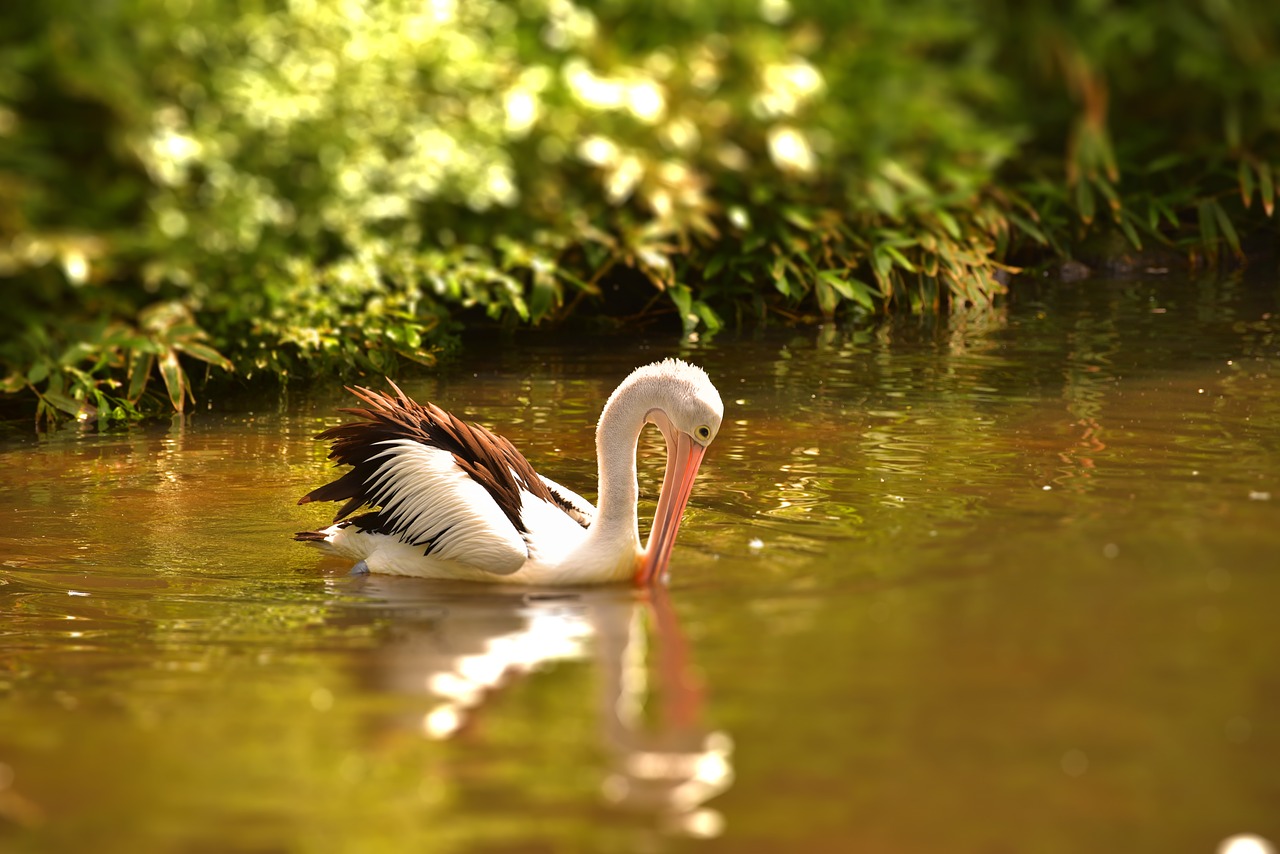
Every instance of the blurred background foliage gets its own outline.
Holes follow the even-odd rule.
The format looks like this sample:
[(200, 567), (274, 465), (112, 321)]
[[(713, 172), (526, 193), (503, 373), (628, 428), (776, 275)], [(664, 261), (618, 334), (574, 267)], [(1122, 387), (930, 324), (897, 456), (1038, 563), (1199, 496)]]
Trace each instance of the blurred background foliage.
[(656, 317), (688, 331), (765, 318), (990, 304), (1020, 267), (1075, 258), (1115, 265), (1148, 263), (1154, 257), (1218, 265), (1275, 242), (1275, 174), (1280, 162), (1280, 4), (1263, 0), (1011, 2), (730, 0), (574, 3), (569, 0), (46, 0), (10, 8), (0, 20), (0, 283), (6, 296), (0, 345), (3, 397), (49, 423), (67, 415), (106, 423), (188, 403), (202, 377), (281, 378), (339, 373), (390, 373), (407, 360), (430, 364), (467, 323), (554, 324), (590, 317), (622, 325)]

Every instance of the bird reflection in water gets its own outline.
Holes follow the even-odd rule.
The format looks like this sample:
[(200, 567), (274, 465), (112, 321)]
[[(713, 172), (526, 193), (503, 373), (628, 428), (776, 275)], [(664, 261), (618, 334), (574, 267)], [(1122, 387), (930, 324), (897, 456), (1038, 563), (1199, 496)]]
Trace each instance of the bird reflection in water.
[(447, 740), (464, 731), (507, 686), (555, 663), (591, 660), (599, 693), (594, 699), (603, 751), (609, 760), (601, 784), (602, 798), (619, 810), (653, 816), (666, 831), (701, 837), (717, 836), (724, 829), (721, 814), (705, 804), (732, 785), (732, 742), (726, 733), (708, 730), (703, 722), (704, 696), (692, 672), (689, 650), (665, 587), (643, 589), (531, 590), (497, 589), (370, 575), (341, 582), (347, 593), (354, 592), (391, 619), (393, 639), (360, 665), (362, 676), (380, 690), (429, 696), (430, 706), (415, 723), (428, 739)]

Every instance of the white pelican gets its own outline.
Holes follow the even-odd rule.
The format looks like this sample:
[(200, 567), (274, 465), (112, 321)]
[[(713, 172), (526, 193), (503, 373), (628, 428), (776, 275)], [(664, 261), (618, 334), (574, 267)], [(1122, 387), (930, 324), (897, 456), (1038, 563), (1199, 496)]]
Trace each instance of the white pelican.
[[(478, 425), (466, 423), (432, 404), (416, 404), (391, 382), (396, 396), (360, 388), (350, 390), (370, 408), (342, 410), (362, 419), (323, 431), (317, 438), (331, 441), (330, 459), (353, 467), (338, 479), (307, 494), (298, 502), (345, 501), (331, 527), (298, 533), (295, 538), (356, 561), (356, 570), (435, 578), (545, 585), (586, 584), (631, 580), (639, 584), (663, 578), (700, 461), (720, 428), (724, 404), (703, 369), (673, 358), (635, 369), (605, 403), (596, 430), (599, 508), (537, 472), (510, 442)], [(667, 442), (667, 465), (648, 545), (642, 549), (638, 533), (636, 455), (638, 438), (646, 423), (655, 423)], [(378, 509), (355, 516), (349, 514), (365, 505)]]

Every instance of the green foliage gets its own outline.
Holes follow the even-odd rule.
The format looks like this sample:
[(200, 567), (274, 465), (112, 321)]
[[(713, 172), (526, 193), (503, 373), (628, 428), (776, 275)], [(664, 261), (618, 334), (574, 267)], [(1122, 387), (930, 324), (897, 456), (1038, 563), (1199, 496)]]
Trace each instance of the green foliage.
[(147, 392), (150, 381), (157, 372), (163, 382), (165, 398), (174, 411), (182, 412), (187, 400), (194, 402), (192, 384), (180, 356), (230, 372), (233, 364), (207, 343), (207, 334), (194, 324), (186, 307), (174, 301), (150, 304), (139, 313), (137, 326), (109, 319), (28, 324), (3, 349), (9, 362), (28, 366), (23, 370), (12, 370), (0, 383), (0, 390), (11, 394), (27, 390), (36, 398), (36, 425), (52, 425), (66, 415), (81, 421), (96, 420), (98, 426), (140, 418), (146, 411), (155, 409), (156, 394)]
[(281, 378), (348, 372), (391, 373), (404, 361), (430, 364), (463, 322), (559, 323), (616, 298), (615, 314), (674, 312), (686, 331), (763, 318), (990, 304), (1018, 266), (1072, 253), (1113, 232), (1141, 251), (1160, 247), (1208, 264), (1243, 255), (1258, 234), (1275, 235), (1275, 171), (1280, 165), (1280, 7), (1264, 2), (1012, 2), (796, 3), (786, 1), (577, 5), (572, 0), (225, 3), (214, 0), (126, 0), (113, 4), (26, 3), (0, 21), (0, 273), (21, 291), (0, 346), (4, 390), (35, 400), (41, 422), (62, 414), (113, 420), (190, 400), (192, 367)]

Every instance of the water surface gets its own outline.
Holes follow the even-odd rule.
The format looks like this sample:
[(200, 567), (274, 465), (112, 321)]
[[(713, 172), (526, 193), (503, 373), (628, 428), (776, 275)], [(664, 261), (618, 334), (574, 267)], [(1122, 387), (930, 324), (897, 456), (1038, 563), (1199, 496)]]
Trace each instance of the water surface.
[[(99, 435), (73, 429), (0, 447), (0, 847), (7, 851), (643, 851), (702, 848), (742, 851), (1210, 851), (1245, 831), (1280, 841), (1280, 620), (1280, 326), (1275, 285), (1157, 281), (1023, 288), (999, 311), (720, 336), (708, 341), (478, 342), (437, 375), (404, 383), (407, 391), (502, 430), (546, 474), (590, 496), (594, 493), (593, 424), (604, 398), (632, 367), (676, 354), (706, 366), (726, 400), (726, 422), (706, 461), (673, 561), (670, 591), (489, 589), (391, 578), (356, 578), (287, 536), (327, 521), (328, 508), (294, 502), (330, 475), (324, 448), (309, 437), (342, 418), (340, 384), (251, 403), (221, 401), (173, 423)], [(645, 514), (651, 513), (663, 461), (656, 436), (645, 436), (640, 467)]]

